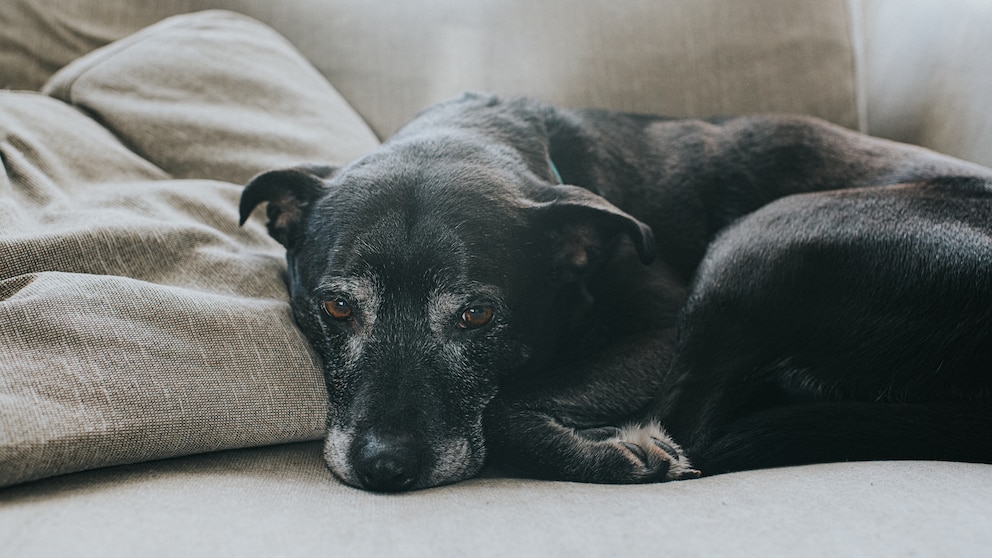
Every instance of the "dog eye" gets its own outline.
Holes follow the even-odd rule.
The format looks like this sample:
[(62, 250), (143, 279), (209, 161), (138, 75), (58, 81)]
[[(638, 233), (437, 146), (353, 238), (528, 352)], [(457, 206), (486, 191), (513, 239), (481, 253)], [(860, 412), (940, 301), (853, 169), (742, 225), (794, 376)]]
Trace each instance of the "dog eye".
[(352, 308), (347, 301), (341, 298), (336, 298), (336, 299), (324, 302), (324, 310), (330, 317), (336, 320), (345, 320), (350, 318), (353, 314)]
[(463, 329), (476, 329), (486, 325), (491, 321), (494, 315), (494, 309), (490, 306), (474, 306), (464, 310), (457, 325)]

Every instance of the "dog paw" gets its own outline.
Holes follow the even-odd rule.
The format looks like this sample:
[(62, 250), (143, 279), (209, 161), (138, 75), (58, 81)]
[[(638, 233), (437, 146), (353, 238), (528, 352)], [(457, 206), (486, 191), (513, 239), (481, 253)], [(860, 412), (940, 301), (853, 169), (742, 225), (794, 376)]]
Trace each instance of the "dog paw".
[(598, 453), (602, 452), (596, 460), (597, 465), (593, 470), (599, 469), (597, 476), (611, 482), (634, 483), (655, 482), (696, 478), (702, 475), (699, 470), (694, 469), (681, 447), (667, 434), (659, 423), (651, 422), (647, 424), (633, 424), (620, 427), (608, 426), (588, 429), (576, 430), (576, 436), (591, 446), (585, 449)]

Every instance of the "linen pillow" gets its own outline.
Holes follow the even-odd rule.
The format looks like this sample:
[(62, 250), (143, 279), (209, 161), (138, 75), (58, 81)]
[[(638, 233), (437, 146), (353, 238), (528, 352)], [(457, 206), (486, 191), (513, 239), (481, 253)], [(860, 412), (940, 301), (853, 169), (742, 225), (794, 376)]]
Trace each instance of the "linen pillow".
[[(267, 236), (261, 214), (239, 229), (237, 204), (242, 184), (206, 179), (174, 179), (169, 175), (240, 179), (263, 169), (304, 160), (343, 161), (377, 142), (329, 85), (314, 78), (296, 87), (304, 70), (297, 55), (276, 34), (241, 16), (211, 12), (170, 20), (74, 63), (48, 89), (82, 105), (83, 111), (37, 93), (0, 91), (0, 324), (0, 486), (78, 470), (216, 450), (320, 438), (324, 425), (326, 398), (318, 361), (294, 325), (284, 286), (284, 249)], [(256, 54), (224, 67), (213, 56), (228, 58), (247, 49)], [(128, 76), (113, 73), (140, 65), (143, 59), (149, 70)], [(193, 56), (201, 48), (211, 49), (211, 55)], [(214, 118), (208, 107), (231, 117)], [(113, 127), (110, 132), (87, 115)], [(130, 151), (129, 145), (158, 165)]]
[(86, 110), (122, 139), (132, 150), (178, 178), (196, 177), (243, 183), (258, 172), (305, 161), (348, 163), (378, 146), (378, 139), (352, 108), (292, 45), (274, 30), (251, 18), (231, 12), (214, 10), (170, 17), (131, 36), (101, 48), (64, 67), (53, 76), (41, 91)]

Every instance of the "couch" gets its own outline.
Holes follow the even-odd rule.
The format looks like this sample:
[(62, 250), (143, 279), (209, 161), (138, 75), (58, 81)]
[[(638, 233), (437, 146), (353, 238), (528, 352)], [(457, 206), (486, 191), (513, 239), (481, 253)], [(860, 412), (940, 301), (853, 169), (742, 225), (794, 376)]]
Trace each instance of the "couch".
[(397, 495), (371, 494), (340, 484), (323, 465), (320, 440), (327, 405), (317, 359), (294, 326), (284, 291), (282, 251), (267, 235), (260, 214), (239, 229), (236, 209), (242, 183), (261, 170), (308, 161), (345, 163), (373, 149), (420, 108), (468, 89), (530, 95), (555, 103), (687, 116), (764, 112), (804, 112), (871, 134), (912, 143), (992, 166), (992, 121), (986, 116), (992, 92), (992, 4), (978, 0), (546, 0), (323, 0), (163, 0), (7, 0), (0, 5), (0, 341), (0, 554), (6, 556), (740, 556), (987, 556), (992, 544), (992, 466), (949, 462), (838, 463), (755, 471), (666, 484), (606, 486), (512, 478), (495, 470), (451, 486)]

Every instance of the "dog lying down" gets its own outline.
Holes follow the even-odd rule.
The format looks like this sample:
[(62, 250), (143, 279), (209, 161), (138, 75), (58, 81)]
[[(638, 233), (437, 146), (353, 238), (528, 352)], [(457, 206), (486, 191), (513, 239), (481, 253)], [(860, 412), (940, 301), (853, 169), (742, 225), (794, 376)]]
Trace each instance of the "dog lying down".
[(427, 109), (375, 152), (343, 168), (305, 166), (263, 173), (248, 183), (240, 203), (242, 223), (259, 203), (267, 202), (268, 230), (287, 250), (289, 292), (296, 321), (322, 359), (329, 397), (325, 459), (343, 482), (379, 492), (424, 488), (472, 477), (487, 462), (524, 476), (588, 482), (633, 483), (682, 479), (748, 469), (840, 460), (928, 459), (992, 463), (992, 170), (922, 149), (860, 135), (811, 118), (770, 115), (699, 121), (590, 110), (565, 110), (530, 100), (470, 94)]

